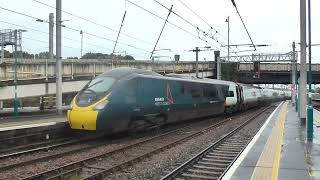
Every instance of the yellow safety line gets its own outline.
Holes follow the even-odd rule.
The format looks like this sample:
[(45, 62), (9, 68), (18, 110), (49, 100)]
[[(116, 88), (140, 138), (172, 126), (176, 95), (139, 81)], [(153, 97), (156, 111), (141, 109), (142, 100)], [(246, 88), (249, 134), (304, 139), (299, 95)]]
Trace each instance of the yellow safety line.
[(279, 118), (280, 122), (280, 126), (279, 139), (278, 137), (279, 141), (277, 142), (279, 142), (276, 146), (277, 149), (276, 150), (274, 160), (272, 174), (272, 180), (277, 180), (278, 178), (279, 169), (280, 161), (280, 157), (282, 146), (283, 141), (284, 127), (285, 122), (287, 114), (287, 102), (286, 103), (283, 107)]
[(251, 180), (277, 180), (279, 171), (280, 158), (281, 150), (283, 139), (284, 126), (287, 114), (287, 106), (288, 102), (285, 102), (282, 106), (277, 120), (276, 121), (272, 130), (271, 134), (268, 139), (260, 156), (253, 173), (251, 177)]

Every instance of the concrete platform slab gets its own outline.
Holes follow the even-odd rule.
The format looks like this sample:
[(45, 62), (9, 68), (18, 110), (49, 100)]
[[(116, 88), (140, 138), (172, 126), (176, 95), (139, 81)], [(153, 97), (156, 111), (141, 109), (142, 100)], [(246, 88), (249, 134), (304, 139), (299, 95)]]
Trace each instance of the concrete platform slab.
[[(266, 123), (260, 131), (238, 159), (222, 179), (230, 179), (234, 180), (243, 179), (288, 179), (292, 180), (311, 179), (320, 179), (320, 128), (317, 128), (317, 121), (320, 116), (320, 112), (314, 112), (315, 119), (314, 128), (314, 139), (312, 143), (306, 142), (306, 128), (300, 126), (300, 121), (294, 108), (289, 102), (286, 111), (280, 111), (285, 104), (282, 104), (271, 114)], [(271, 141), (280, 144), (271, 148), (269, 143), (271, 138), (274, 133), (280, 133)], [(283, 132), (281, 132), (280, 123), (282, 116), (283, 122)], [(279, 147), (279, 157), (277, 162), (277, 150), (274, 149)], [(268, 153), (265, 153), (266, 149), (269, 149)], [(263, 154), (266, 154), (264, 158), (262, 158)], [(259, 170), (259, 174), (255, 173)]]
[(66, 116), (48, 115), (39, 115), (37, 116), (21, 117), (5, 119), (0, 120), (0, 132), (3, 131), (15, 130), (19, 129), (34, 128), (46, 126), (51, 126), (55, 125), (59, 123), (65, 123), (68, 121), (67, 120)]

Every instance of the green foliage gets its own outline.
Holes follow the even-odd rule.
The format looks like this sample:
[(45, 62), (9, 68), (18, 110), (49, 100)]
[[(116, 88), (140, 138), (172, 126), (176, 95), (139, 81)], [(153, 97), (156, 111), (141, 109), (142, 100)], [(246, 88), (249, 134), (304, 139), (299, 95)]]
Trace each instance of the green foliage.
[(236, 80), (238, 75), (237, 68), (237, 63), (222, 63), (221, 66), (221, 72), (222, 78), (223, 80), (234, 81)]
[(67, 57), (67, 59), (78, 59), (78, 57)]
[[(23, 51), (18, 51), (17, 53), (17, 57), (19, 58), (23, 57), (25, 59), (45, 59), (49, 58), (49, 53), (48, 51), (37, 53), (39, 54), (31, 54), (27, 52)], [(6, 50), (4, 52), (4, 57), (7, 58), (14, 58), (14, 52), (10, 52)]]
[(80, 58), (83, 59), (113, 59), (111, 58), (118, 60), (134, 60), (134, 57), (130, 55), (124, 55), (126, 56), (118, 55), (107, 54), (99, 53), (92, 53), (90, 52), (85, 54)]
[(0, 88), (3, 88), (5, 86), (0, 80)]
[(4, 50), (4, 58), (13, 58), (13, 54), (6, 50)]
[[(126, 55), (124, 56), (120, 55), (116, 55), (99, 53), (93, 53), (89, 52), (89, 53), (84, 54), (81, 59), (113, 59), (111, 58), (118, 60), (134, 60), (134, 57), (130, 55)], [(19, 51), (21, 52), (17, 52), (17, 57), (19, 58), (23, 57), (25, 59), (47, 59), (50, 57), (48, 51), (40, 52), (37, 54), (28, 54), (30, 53), (23, 51), (24, 52)], [(12, 58), (14, 57), (14, 53), (8, 52), (10, 51), (5, 50), (4, 53), (4, 57), (7, 58)], [(78, 57), (67, 57), (67, 59), (78, 59)], [(54, 54), (54, 58), (56, 57)]]

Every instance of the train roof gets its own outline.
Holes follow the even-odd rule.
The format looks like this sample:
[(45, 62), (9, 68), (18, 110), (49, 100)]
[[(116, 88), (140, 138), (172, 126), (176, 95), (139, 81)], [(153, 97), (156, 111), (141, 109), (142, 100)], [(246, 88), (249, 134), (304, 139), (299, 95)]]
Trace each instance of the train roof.
[(212, 83), (218, 84), (231, 85), (235, 85), (236, 83), (232, 81), (228, 81), (215, 79), (204, 78), (203, 80), (206, 80)]
[(100, 75), (101, 76), (107, 76), (112, 77), (118, 79), (119, 79), (128, 75), (133, 74), (151, 75), (152, 76), (162, 76), (162, 75), (155, 72), (146, 70), (133, 68), (126, 67), (122, 67), (120, 68), (116, 68), (106, 72)]
[(198, 80), (198, 78), (196, 78), (196, 77), (184, 74), (181, 74), (172, 73), (164, 75), (167, 77), (179, 78), (184, 79), (189, 79)]

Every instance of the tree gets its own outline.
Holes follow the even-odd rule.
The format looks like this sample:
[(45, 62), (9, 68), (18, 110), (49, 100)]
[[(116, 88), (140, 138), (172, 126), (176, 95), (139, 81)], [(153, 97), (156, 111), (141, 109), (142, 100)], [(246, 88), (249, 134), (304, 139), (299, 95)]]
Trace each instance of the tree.
[(78, 57), (67, 57), (67, 59), (78, 59)]
[(13, 54), (6, 50), (4, 50), (4, 58), (12, 58), (13, 56)]
[(124, 58), (124, 59), (129, 60), (135, 60), (133, 56), (129, 55), (126, 55)]
[(113, 59), (111, 58), (118, 60), (134, 60), (134, 57), (130, 55), (124, 55), (126, 56), (118, 55), (107, 54), (99, 53), (94, 53), (90, 52), (85, 54), (80, 58), (83, 59)]
[(237, 68), (237, 63), (230, 62), (228, 63), (221, 63), (221, 75), (223, 80), (231, 81), (235, 81), (236, 80), (238, 75)]

